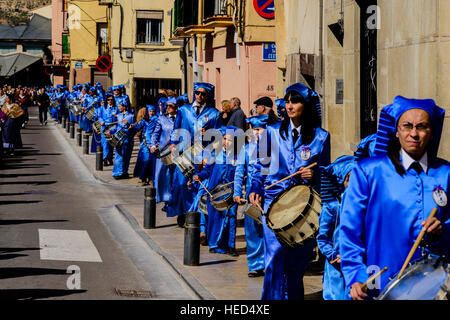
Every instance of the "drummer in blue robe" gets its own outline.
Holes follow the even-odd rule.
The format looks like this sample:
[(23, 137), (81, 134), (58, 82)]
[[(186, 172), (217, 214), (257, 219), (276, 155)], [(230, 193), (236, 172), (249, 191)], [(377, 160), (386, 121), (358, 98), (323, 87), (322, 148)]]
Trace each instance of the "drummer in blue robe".
[[(229, 126), (220, 128), (223, 136), (222, 141), (222, 150), (216, 154), (213, 160), (208, 162), (201, 172), (193, 177), (193, 181), (198, 182), (208, 178), (208, 187), (210, 191), (219, 185), (230, 183), (234, 181), (237, 162), (237, 156), (234, 152), (234, 145), (233, 141), (236, 129), (236, 127)], [(238, 256), (235, 246), (236, 233), (237, 207), (236, 203), (227, 210), (220, 212), (212, 206), (210, 199), (207, 202), (208, 212), (207, 239), (211, 253), (219, 253), (228, 254), (232, 256)]]
[(180, 107), (184, 105), (189, 104), (189, 99), (187, 94), (184, 94), (176, 98), (178, 108), (179, 107)]
[[(248, 201), (248, 196), (251, 186), (251, 181), (257, 154), (257, 141), (258, 137), (265, 129), (269, 121), (269, 115), (263, 115), (261, 116), (256, 116), (246, 119), (246, 122), (249, 123), (252, 129), (253, 133), (249, 143), (245, 145), (239, 156), (238, 162), (235, 175), (234, 192), (233, 196), (235, 202), (239, 204), (243, 195), (243, 191), (244, 177), (247, 176), (246, 181), (246, 198)], [(248, 216), (244, 216), (244, 223), (247, 247), (247, 261), (249, 270), (248, 277), (258, 277), (264, 275), (264, 249), (263, 226)]]
[[(449, 192), (450, 167), (448, 162), (437, 157), (443, 124), (445, 111), (437, 106), (433, 100), (415, 100), (397, 96), (391, 105), (384, 107), (381, 112), (375, 147), (376, 156), (357, 162), (350, 176), (349, 185), (344, 194), (341, 217), (340, 242), (341, 264), (347, 289), (352, 299), (357, 300), (374, 297), (385, 288), (391, 278), (399, 272), (421, 230), (425, 230), (429, 251), (438, 255), (449, 254), (450, 238), (450, 224), (447, 200)], [(380, 269), (387, 267), (387, 271), (380, 276), (378, 288), (362, 292), (361, 285), (369, 279), (368, 271), (374, 266)], [(427, 220), (433, 208), (439, 208), (434, 218)], [(420, 258), (420, 250), (416, 250), (411, 261)]]
[(116, 147), (115, 153), (114, 164), (112, 175), (113, 179), (125, 179), (129, 177), (128, 172), (129, 166), (134, 144), (133, 134), (133, 130), (129, 130), (130, 125), (134, 123), (134, 115), (126, 110), (125, 105), (119, 105), (118, 108), (119, 114), (118, 112), (117, 119), (118, 123), (115, 127), (110, 130), (108, 134), (112, 135), (117, 133), (119, 130), (125, 133), (125, 138), (123, 141), (122, 145)]
[[(163, 115), (159, 116), (153, 133), (151, 137), (151, 153), (155, 154), (157, 149), (162, 150), (167, 146), (170, 141), (170, 137), (172, 133), (177, 112), (176, 98), (170, 97), (165, 104), (165, 110), (163, 110)], [(156, 158), (155, 163), (155, 168), (154, 185), (156, 189), (156, 202), (165, 202), (164, 212), (165, 210), (167, 213), (167, 204), (170, 199), (173, 175), (175, 168), (174, 164), (167, 166), (163, 164), (159, 158)]]
[(142, 129), (142, 136), (143, 138), (139, 148), (138, 154), (133, 174), (134, 177), (138, 177), (141, 181), (143, 185), (147, 185), (154, 179), (154, 175), (155, 163), (156, 158), (154, 154), (150, 152), (151, 144), (151, 137), (155, 129), (158, 120), (158, 116), (156, 116), (156, 106), (152, 105), (146, 105), (148, 117), (144, 117), (141, 121), (133, 126), (132, 132), (135, 133)]
[[(79, 86), (76, 85), (72, 86), (72, 91), (69, 95), (68, 97), (68, 101), (69, 103), (73, 103), (75, 99), (78, 99), (78, 87)], [(73, 110), (69, 110), (69, 121), (75, 123), (77, 123), (79, 120), (79, 116), (75, 116), (72, 111)]]
[(162, 97), (158, 100), (157, 105), (157, 115), (163, 115), (165, 114), (166, 104), (168, 100), (168, 98), (164, 97)]
[[(320, 101), (317, 94), (302, 84), (298, 83), (287, 88), (285, 97), (287, 116), (283, 121), (267, 126), (265, 133), (258, 143), (258, 151), (270, 156), (270, 162), (262, 161), (264, 156), (258, 156), (258, 163), (253, 176), (249, 199), (255, 205), (264, 200), (263, 208), (266, 213), (276, 196), (292, 185), (305, 183), (320, 191), (320, 182), (321, 168), (330, 164), (330, 134), (321, 128), (321, 118)], [(265, 248), (265, 275), (262, 296), (262, 300), (302, 300), (304, 296), (303, 277), (313, 253), (316, 244), (315, 239), (307, 239), (302, 246), (290, 247), (280, 244), (272, 230), (267, 226), (265, 215), (263, 221)], [(278, 184), (266, 191), (265, 188), (296, 172), (299, 174)], [(311, 169), (304, 169), (309, 165), (317, 161), (317, 166)], [(270, 150), (264, 151), (264, 147)]]
[[(89, 95), (93, 100), (93, 106), (95, 109), (94, 117), (91, 121), (92, 125), (97, 121), (99, 116), (100, 108), (104, 103), (103, 98), (98, 96), (97, 94), (97, 90), (95, 87), (91, 87), (89, 91)], [(97, 146), (101, 146), (101, 132), (100, 134), (95, 131), (96, 130), (92, 130), (91, 152), (92, 153), (96, 153)]]
[(326, 258), (323, 279), (323, 296), (324, 300), (346, 300), (344, 280), (340, 266), (339, 241), (339, 227), (340, 205), (343, 191), (348, 184), (348, 180), (355, 161), (355, 156), (342, 156), (322, 171), (321, 188), (321, 200), (322, 208), (319, 220), (320, 225), (317, 240), (319, 249)]
[[(202, 83), (198, 82), (194, 84), (194, 102), (190, 104), (178, 108), (174, 126), (174, 130), (171, 136), (171, 149), (172, 151), (176, 144), (181, 144), (179, 147), (180, 152), (188, 148), (196, 141), (201, 140), (204, 148), (210, 143), (203, 141), (202, 137), (206, 130), (220, 128), (220, 112), (215, 108), (214, 91), (214, 86), (208, 83)], [(179, 168), (176, 166), (172, 186), (171, 199), (168, 204), (168, 209), (167, 214), (169, 217), (178, 216), (177, 221), (179, 226), (183, 226), (186, 212), (191, 208), (196, 190), (187, 186), (189, 178), (184, 176)], [(183, 141), (182, 132), (190, 134), (190, 140)]]
[(103, 150), (103, 156), (104, 166), (109, 166), (113, 164), (113, 156), (114, 148), (106, 139), (104, 132), (108, 125), (112, 123), (117, 121), (118, 108), (115, 105), (115, 100), (112, 94), (106, 93), (105, 98), (106, 96), (106, 102), (99, 109), (98, 116), (98, 120), (101, 126), (101, 143)]

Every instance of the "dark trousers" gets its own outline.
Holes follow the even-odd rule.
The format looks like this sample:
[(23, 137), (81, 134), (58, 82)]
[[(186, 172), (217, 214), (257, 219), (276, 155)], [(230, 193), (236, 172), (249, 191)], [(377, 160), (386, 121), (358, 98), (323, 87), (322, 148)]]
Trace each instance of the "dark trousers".
[(40, 123), (45, 123), (43, 122), (47, 121), (47, 107), (39, 107), (39, 119)]

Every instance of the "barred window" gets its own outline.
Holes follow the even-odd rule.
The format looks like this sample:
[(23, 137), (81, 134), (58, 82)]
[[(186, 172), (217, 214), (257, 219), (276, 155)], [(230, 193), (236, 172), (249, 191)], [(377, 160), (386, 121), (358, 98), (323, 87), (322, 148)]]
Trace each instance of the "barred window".
[(141, 44), (163, 44), (163, 11), (137, 11), (137, 39), (136, 43)]

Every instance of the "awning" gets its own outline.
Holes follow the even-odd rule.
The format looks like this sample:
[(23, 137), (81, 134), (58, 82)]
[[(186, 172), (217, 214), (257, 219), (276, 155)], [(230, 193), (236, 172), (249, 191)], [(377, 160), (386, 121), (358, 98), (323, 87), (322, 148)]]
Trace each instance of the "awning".
[(18, 53), (5, 56), (0, 56), (0, 77), (9, 77), (21, 71), (27, 67), (42, 59), (41, 57), (37, 57), (28, 55), (23, 53)]

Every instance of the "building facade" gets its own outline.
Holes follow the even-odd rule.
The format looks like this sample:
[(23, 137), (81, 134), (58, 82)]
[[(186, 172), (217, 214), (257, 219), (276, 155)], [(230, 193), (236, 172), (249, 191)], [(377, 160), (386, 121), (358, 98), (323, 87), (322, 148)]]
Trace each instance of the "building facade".
[[(448, 121), (450, 100), (449, 80), (450, 68), (450, 2), (443, 0), (415, 0), (413, 5), (410, 0), (276, 0), (277, 78), (278, 95), (289, 85), (297, 81), (307, 84), (321, 95), (323, 110), (323, 126), (331, 133), (332, 157), (334, 159), (343, 154), (352, 154), (361, 139), (377, 130), (379, 111), (386, 105), (390, 104), (397, 95), (420, 99), (430, 98), (435, 100), (437, 104), (447, 110), (443, 136), (448, 136), (450, 132)], [(450, 157), (450, 146), (443, 137), (441, 142), (440, 155), (445, 158)]]
[(276, 100), (276, 65), (274, 8), (269, 8), (273, 13), (265, 16), (260, 14), (252, 1), (232, 1), (178, 0), (173, 3), (175, 8), (174, 27), (174, 38), (185, 39), (185, 51), (188, 57), (186, 61), (187, 83), (187, 91), (191, 98), (193, 81), (206, 81), (216, 86), (216, 108), (221, 108), (220, 102), (235, 97), (240, 98), (243, 111), (249, 114), (255, 100), (263, 96), (268, 96)]

